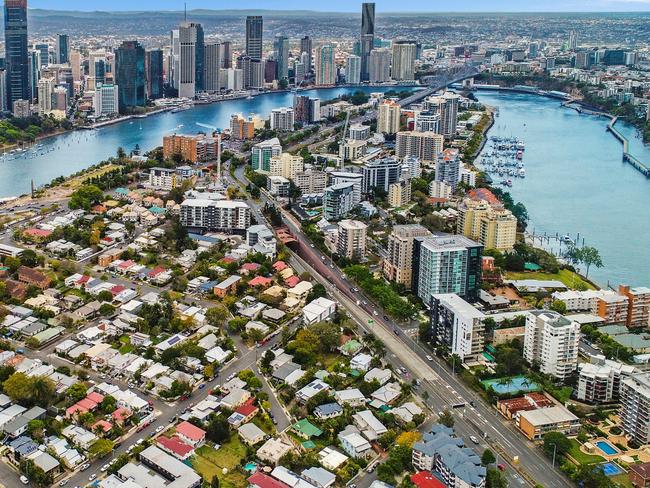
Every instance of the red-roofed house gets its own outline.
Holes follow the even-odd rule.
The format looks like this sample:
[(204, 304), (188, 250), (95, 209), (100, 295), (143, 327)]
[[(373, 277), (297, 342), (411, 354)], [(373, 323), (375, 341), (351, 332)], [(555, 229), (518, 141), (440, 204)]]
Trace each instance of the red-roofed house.
[(112, 413), (112, 417), (115, 422), (121, 425), (123, 425), (126, 420), (127, 420), (131, 417), (132, 413), (128, 408), (124, 408), (122, 407), (117, 409)]
[(110, 292), (114, 295), (112, 296), (116, 296), (120, 293), (126, 289), (126, 287), (122, 285), (115, 285), (115, 286), (111, 288)]
[(228, 264), (232, 263), (236, 261), (233, 256), (225, 256), (221, 261), (222, 263), (227, 265)]
[(113, 425), (109, 422), (105, 420), (102, 419), (93, 424), (92, 429), (93, 432), (97, 432), (98, 428), (101, 428), (101, 431), (105, 434), (109, 432), (110, 432), (113, 427)]
[(157, 443), (160, 448), (182, 461), (183, 461), (193, 455), (194, 451), (194, 447), (184, 442), (177, 436), (173, 436), (169, 438), (162, 436), (157, 438)]
[(42, 229), (34, 228), (30, 228), (23, 232), (24, 236), (32, 241), (41, 242), (47, 239), (52, 233), (52, 231)]
[(276, 261), (272, 266), (274, 270), (278, 272), (282, 271), (288, 267), (288, 265), (283, 261)]
[(432, 473), (425, 471), (421, 471), (412, 475), (411, 476), (411, 481), (419, 488), (447, 488), (447, 485), (434, 476)]
[(299, 277), (294, 275), (285, 280), (286, 287), (293, 288), (301, 281)]
[(104, 400), (104, 396), (99, 393), (95, 391), (90, 393), (89, 393), (86, 398), (98, 404), (99, 404)]
[(125, 272), (132, 267), (136, 265), (136, 263), (132, 260), (126, 260), (121, 263), (117, 266), (118, 270), (119, 271), (123, 273)]
[(66, 409), (66, 418), (70, 419), (80, 414), (82, 414), (88, 412), (88, 409), (87, 409), (83, 407), (78, 404), (74, 404)]
[(499, 204), (501, 203), (497, 197), (487, 188), (477, 188), (469, 191), (467, 194), (468, 197), (473, 200), (482, 200), (486, 201), (492, 205)]
[(18, 279), (20, 282), (33, 285), (41, 289), (45, 289), (49, 287), (51, 283), (51, 278), (50, 278), (42, 272), (36, 269), (25, 266), (20, 266), (18, 269)]
[(239, 271), (241, 274), (246, 275), (256, 272), (260, 267), (260, 265), (256, 263), (244, 263), (241, 267)]
[(244, 418), (240, 423), (247, 423), (255, 417), (259, 411), (258, 407), (254, 405), (254, 398), (249, 398), (245, 403), (237, 408), (235, 412), (243, 416)]
[(179, 438), (184, 442), (191, 445), (196, 448), (205, 441), (205, 436), (206, 432), (202, 429), (201, 429), (186, 421), (184, 421), (176, 426), (176, 432)]
[(252, 279), (248, 282), (249, 287), (257, 287), (266, 288), (270, 286), (272, 282), (272, 279), (260, 276), (257, 276)]
[(83, 275), (82, 277), (78, 279), (75, 283), (75, 286), (80, 287), (84, 286), (84, 285), (90, 281), (91, 277), (88, 275)]
[(290, 486), (264, 473), (258, 471), (251, 476), (247, 480), (251, 488), (290, 488)]
[(148, 277), (150, 278), (154, 278), (158, 275), (166, 271), (165, 267), (159, 266), (153, 269), (148, 273)]

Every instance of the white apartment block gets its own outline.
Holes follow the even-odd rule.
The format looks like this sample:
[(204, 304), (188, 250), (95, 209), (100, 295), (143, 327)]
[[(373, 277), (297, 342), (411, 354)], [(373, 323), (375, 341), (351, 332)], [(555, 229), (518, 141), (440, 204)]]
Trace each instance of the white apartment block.
[(244, 201), (230, 200), (186, 199), (181, 205), (181, 224), (185, 227), (202, 231), (219, 231), (237, 233), (243, 234), (250, 225), (251, 217), (251, 209)]
[(545, 310), (535, 310), (529, 312), (526, 318), (524, 345), (524, 357), (529, 364), (538, 364), (541, 372), (563, 380), (577, 369), (578, 355), (578, 346), (580, 335), (580, 327), (579, 323), (568, 319), (556, 312)]
[(619, 413), (621, 419), (624, 432), (633, 440), (642, 445), (650, 443), (650, 373), (640, 373), (624, 378), (621, 382), (620, 400), (621, 406)]
[(278, 131), (294, 131), (294, 123), (295, 121), (293, 108), (289, 107), (284, 107), (282, 108), (276, 108), (271, 111), (270, 120), (270, 129)]
[(579, 376), (576, 395), (577, 399), (581, 401), (593, 404), (599, 404), (613, 401), (619, 399), (621, 381), (624, 377), (633, 374), (637, 372), (636, 367), (605, 359), (604, 356), (592, 357), (591, 363), (581, 363), (579, 366)]

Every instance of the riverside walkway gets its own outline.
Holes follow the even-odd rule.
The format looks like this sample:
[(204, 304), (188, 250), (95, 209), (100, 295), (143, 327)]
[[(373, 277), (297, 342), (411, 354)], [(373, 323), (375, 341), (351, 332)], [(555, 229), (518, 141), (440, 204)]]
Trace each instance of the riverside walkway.
[(611, 132), (623, 145), (623, 161), (627, 162), (648, 178), (650, 178), (650, 168), (629, 152), (629, 140), (619, 132), (615, 127), (618, 118), (613, 116), (606, 129)]

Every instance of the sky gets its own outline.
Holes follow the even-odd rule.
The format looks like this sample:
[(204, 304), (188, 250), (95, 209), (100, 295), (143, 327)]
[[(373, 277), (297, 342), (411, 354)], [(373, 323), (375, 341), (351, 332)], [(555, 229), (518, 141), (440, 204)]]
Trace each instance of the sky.
[[(411, 0), (407, 2), (398, 2), (394, 0), (376, 0), (377, 12), (413, 11), (415, 12), (504, 11), (512, 12), (527, 11), (650, 11), (650, 0), (491, 0)], [(300, 10), (336, 11), (341, 12), (349, 11), (354, 12), (360, 11), (361, 1), (340, 0), (316, 1), (294, 0), (241, 0), (235, 3), (210, 0), (187, 0), (187, 10), (200, 8), (215, 9), (227, 9), (232, 8), (245, 9)], [(183, 10), (183, 0), (113, 0), (109, 2), (93, 0), (29, 0), (29, 8), (39, 8), (63, 10), (81, 10), (85, 11), (102, 10)]]

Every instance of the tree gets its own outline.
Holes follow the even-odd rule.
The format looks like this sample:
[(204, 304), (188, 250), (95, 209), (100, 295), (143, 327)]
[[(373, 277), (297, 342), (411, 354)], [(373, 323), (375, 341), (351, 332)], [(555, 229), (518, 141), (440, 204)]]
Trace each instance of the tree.
[(230, 431), (228, 421), (221, 415), (216, 415), (210, 422), (206, 430), (206, 438), (211, 441), (218, 444), (222, 444), (230, 438)]
[(100, 410), (106, 414), (111, 413), (116, 410), (117, 406), (117, 401), (113, 396), (109, 395), (108, 395), (103, 398), (103, 399), (100, 405)]
[(571, 448), (571, 442), (565, 435), (560, 432), (549, 432), (543, 436), (543, 451), (549, 458), (553, 458), (554, 452), (556, 456), (561, 456), (566, 454)]
[(83, 399), (87, 396), (87, 389), (85, 385), (81, 383), (75, 383), (68, 388), (65, 393), (68, 400), (70, 404), (74, 404)]
[(497, 469), (492, 468), (487, 470), (486, 477), (486, 488), (507, 488), (508, 484), (502, 473)]
[(68, 206), (72, 209), (80, 209), (89, 210), (91, 206), (99, 202), (103, 197), (103, 193), (101, 189), (94, 185), (83, 185), (72, 193)]
[(612, 488), (616, 486), (604, 472), (600, 466), (591, 464), (589, 465), (585, 464), (579, 468), (575, 476), (577, 480), (582, 488)]
[(221, 327), (228, 316), (228, 312), (225, 308), (221, 307), (211, 307), (206, 312), (205, 317), (209, 324), (216, 327)]
[(489, 449), (485, 449), (485, 450), (482, 454), (481, 459), (481, 463), (483, 466), (487, 466), (496, 462), (496, 460), (495, 456), (491, 450)]
[(553, 300), (553, 301), (550, 306), (550, 309), (559, 313), (562, 314), (566, 313), (567, 309), (566, 305), (563, 301), (559, 300)]
[(105, 456), (112, 452), (114, 445), (113, 441), (107, 439), (99, 439), (92, 444), (88, 450), (88, 456), (91, 458), (97, 457), (100, 458)]
[(588, 277), (589, 270), (592, 265), (598, 268), (604, 267), (604, 264), (598, 250), (594, 247), (586, 246), (579, 250), (578, 256), (581, 263), (586, 266), (586, 272), (585, 276)]
[(36, 405), (47, 408), (55, 398), (56, 387), (54, 383), (51, 379), (44, 377), (30, 377), (20, 372), (15, 372), (3, 383), (3, 391), (13, 400), (19, 403), (31, 405)]
[(451, 412), (447, 409), (443, 411), (438, 420), (439, 423), (447, 427), (452, 428), (454, 425), (455, 421)]
[(106, 290), (102, 290), (97, 296), (98, 301), (103, 302), (112, 302), (114, 298), (112, 293), (110, 291)]

